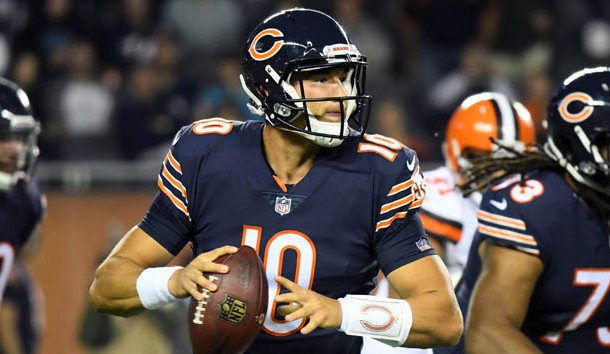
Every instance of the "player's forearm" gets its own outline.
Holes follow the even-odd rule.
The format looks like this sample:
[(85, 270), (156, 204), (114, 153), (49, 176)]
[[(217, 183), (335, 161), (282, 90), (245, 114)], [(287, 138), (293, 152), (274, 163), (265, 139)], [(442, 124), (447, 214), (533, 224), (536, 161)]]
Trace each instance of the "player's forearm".
[(468, 326), (465, 339), (466, 347), (466, 352), (470, 354), (488, 353), (507, 354), (513, 353), (534, 354), (543, 354), (520, 330), (509, 324), (498, 324), (482, 323)]
[(463, 323), (461, 313), (453, 294), (445, 291), (435, 291), (418, 295), (407, 299), (411, 307), (413, 315), (413, 324), (410, 333), (403, 347), (418, 347), (423, 348), (453, 346), (458, 342), (463, 330)]
[(94, 280), (89, 290), (89, 298), (92, 305), (96, 311), (103, 312), (126, 317), (136, 314), (144, 310), (138, 295), (136, 287), (136, 281), (143, 269), (131, 260), (118, 257), (110, 257), (96, 270)]

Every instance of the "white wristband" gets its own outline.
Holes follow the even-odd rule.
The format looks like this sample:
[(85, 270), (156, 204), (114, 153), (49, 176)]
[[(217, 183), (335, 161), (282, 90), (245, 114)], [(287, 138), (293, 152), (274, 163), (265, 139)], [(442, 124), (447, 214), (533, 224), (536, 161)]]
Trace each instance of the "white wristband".
[(349, 335), (362, 336), (370, 337), (389, 345), (394, 346), (401, 346), (408, 338), (411, 328), (413, 319), (411, 307), (407, 301), (403, 299), (395, 299), (366, 295), (347, 295), (346, 297), (338, 299), (341, 305), (342, 313), (342, 322), (339, 330)]
[(151, 310), (159, 308), (167, 304), (177, 301), (178, 299), (171, 294), (168, 287), (168, 283), (170, 278), (176, 270), (183, 268), (179, 266), (174, 266), (172, 267), (166, 267), (148, 268), (143, 271), (139, 276), (136, 283), (136, 289), (141, 302), (144, 307)]

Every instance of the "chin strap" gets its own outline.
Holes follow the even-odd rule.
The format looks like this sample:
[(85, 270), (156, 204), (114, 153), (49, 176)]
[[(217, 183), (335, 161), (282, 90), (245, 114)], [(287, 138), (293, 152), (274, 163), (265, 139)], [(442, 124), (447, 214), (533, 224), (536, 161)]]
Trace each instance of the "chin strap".
[[(349, 129), (345, 123), (344, 128), (341, 135), (341, 123), (325, 122), (319, 120), (312, 115), (309, 115), (309, 122), (311, 127), (311, 131), (319, 133), (339, 135), (347, 136), (349, 132)], [(337, 147), (345, 140), (341, 138), (335, 138), (320, 136), (287, 128), (279, 127), (278, 128), (292, 132), (304, 137), (309, 140), (313, 141), (317, 145), (327, 148)]]

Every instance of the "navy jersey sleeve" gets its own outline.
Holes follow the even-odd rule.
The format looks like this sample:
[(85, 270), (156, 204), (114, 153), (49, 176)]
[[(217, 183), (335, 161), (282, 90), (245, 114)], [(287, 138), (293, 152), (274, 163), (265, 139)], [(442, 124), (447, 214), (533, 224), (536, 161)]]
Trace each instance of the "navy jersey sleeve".
[(428, 255), (436, 253), (429, 243), (419, 216), (419, 211), (425, 196), (425, 188), (424, 179), (419, 167), (419, 162), (415, 152), (405, 146), (399, 153), (391, 164), (382, 168), (383, 177), (377, 188), (379, 194), (375, 227), (375, 248), (378, 261), (383, 272), (387, 274), (400, 267)]
[(184, 127), (178, 132), (170, 149), (163, 161), (162, 166), (157, 178), (158, 191), (146, 215), (138, 226), (152, 237), (170, 252), (175, 255), (183, 248), (190, 239), (191, 231), (191, 216), (189, 212), (189, 195), (192, 191), (192, 183), (195, 173), (194, 166), (198, 165), (198, 155), (192, 152), (191, 142), (192, 136), (192, 125)]
[(529, 178), (522, 183), (520, 176), (515, 175), (485, 192), (477, 215), (478, 223), (477, 233), (483, 238), (501, 246), (510, 248), (539, 257), (545, 255), (545, 234), (535, 231), (540, 228), (545, 229), (541, 224), (547, 224), (549, 220), (553, 218), (552, 214), (544, 216), (544, 210), (550, 211), (552, 202), (544, 192), (546, 188), (540, 180)]
[(12, 191), (12, 198), (15, 198), (19, 200), (13, 211), (16, 214), (13, 216), (19, 219), (20, 227), (21, 231), (19, 233), (22, 235), (17, 243), (18, 247), (20, 247), (27, 243), (33, 234), (37, 227), (44, 217), (47, 203), (46, 198), (35, 180), (25, 180)]

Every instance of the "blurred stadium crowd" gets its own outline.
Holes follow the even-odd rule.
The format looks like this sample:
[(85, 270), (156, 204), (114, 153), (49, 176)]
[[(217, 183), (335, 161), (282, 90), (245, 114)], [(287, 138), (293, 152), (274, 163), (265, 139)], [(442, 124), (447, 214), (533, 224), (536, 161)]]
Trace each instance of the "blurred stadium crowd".
[(28, 92), (43, 127), (41, 138), (42, 161), (159, 160), (178, 127), (198, 119), (216, 116), (237, 120), (260, 119), (248, 112), (238, 78), (242, 45), (255, 23), (274, 10), (298, 6), (312, 7), (329, 13), (342, 23), (370, 64), (367, 74), (370, 93), (374, 96), (372, 126), (369, 131), (389, 134), (416, 149), (423, 161), (441, 161), (440, 144), (445, 123), (455, 106), (467, 95), (487, 89), (501, 92), (525, 103), (538, 123), (543, 119), (549, 92), (558, 79), (581, 67), (608, 63), (610, 59), (610, 2), (602, 0), (391, 0), (307, 0), (299, 1), (241, 0), (0, 0), (0, 74), (15, 81)]

